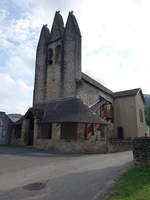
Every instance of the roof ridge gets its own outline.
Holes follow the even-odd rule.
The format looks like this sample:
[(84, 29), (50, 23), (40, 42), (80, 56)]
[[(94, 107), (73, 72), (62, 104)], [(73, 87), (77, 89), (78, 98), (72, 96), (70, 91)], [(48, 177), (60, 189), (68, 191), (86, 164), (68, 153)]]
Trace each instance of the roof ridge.
[(112, 96), (113, 96), (113, 92), (109, 89), (94, 79), (92, 78), (88, 75), (82, 72), (82, 77), (83, 79), (96, 87), (97, 87), (106, 93)]
[(126, 90), (118, 92), (115, 92), (114, 95), (115, 98), (118, 98), (130, 96), (135, 96), (139, 93), (140, 93), (144, 102), (145, 102), (144, 96), (141, 88), (136, 88), (134, 89)]
[(141, 88), (135, 88), (133, 89), (123, 90), (115, 92), (112, 93), (116, 94), (114, 93), (118, 93), (125, 92), (138, 90), (137, 91), (141, 90)]

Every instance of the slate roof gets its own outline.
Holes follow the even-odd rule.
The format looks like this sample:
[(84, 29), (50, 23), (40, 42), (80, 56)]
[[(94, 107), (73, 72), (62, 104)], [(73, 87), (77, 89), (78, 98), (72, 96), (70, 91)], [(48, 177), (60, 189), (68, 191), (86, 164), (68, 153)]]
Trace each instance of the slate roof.
[(139, 92), (141, 94), (143, 101), (145, 101), (144, 96), (142, 92), (141, 88), (138, 88), (134, 89), (128, 90), (116, 92), (115, 91), (114, 96), (116, 98), (123, 97), (132, 96), (136, 96)]
[(117, 92), (113, 92), (101, 84), (95, 80), (93, 79), (89, 76), (82, 72), (82, 79), (95, 87), (96, 87), (105, 93), (113, 97), (114, 98), (123, 97), (130, 96), (134, 96), (138, 94), (136, 93), (140, 92), (141, 95), (144, 102), (145, 102), (144, 96), (142, 92), (141, 88), (136, 88), (134, 89), (121, 91)]
[(33, 108), (29, 108), (25, 115), (18, 121), (15, 123), (14, 124), (14, 125), (18, 125), (22, 123), (23, 119), (25, 119), (30, 112), (32, 112), (34, 116), (38, 119), (40, 123), (60, 123), (67, 122), (86, 123), (91, 123), (107, 125), (107, 124), (108, 123), (103, 120), (86, 105), (79, 99), (74, 97), (75, 98), (67, 98), (59, 100), (51, 101), (50, 103), (40, 104), (37, 105)]
[(101, 90), (105, 93), (108, 94), (113, 97), (113, 92), (101, 84), (95, 80), (93, 79), (89, 76), (82, 72), (82, 79), (84, 80), (95, 87), (96, 87)]
[(100, 119), (100, 117), (89, 109), (87, 105), (83, 104), (83, 103), (80, 99), (76, 98), (67, 98), (61, 100), (51, 101), (50, 103), (46, 104), (40, 104), (34, 107), (33, 109), (37, 118), (41, 119), (41, 122), (45, 123), (48, 122), (58, 123), (61, 122), (69, 122), (88, 123), (94, 123), (107, 124), (104, 120)]

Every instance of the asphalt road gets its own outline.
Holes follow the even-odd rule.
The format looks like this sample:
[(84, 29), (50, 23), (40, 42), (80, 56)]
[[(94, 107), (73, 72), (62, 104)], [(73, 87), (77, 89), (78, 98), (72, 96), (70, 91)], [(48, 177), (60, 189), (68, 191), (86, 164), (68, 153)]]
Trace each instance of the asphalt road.
[(117, 177), (128, 167), (132, 166), (132, 161), (133, 159), (131, 151), (126, 152), (110, 154), (106, 154), (100, 155), (101, 154), (89, 155), (70, 155), (54, 154), (30, 148), (16, 147), (8, 147), (0, 146), (0, 200), (96, 200), (100, 200), (104, 199), (105, 194), (109, 191)]

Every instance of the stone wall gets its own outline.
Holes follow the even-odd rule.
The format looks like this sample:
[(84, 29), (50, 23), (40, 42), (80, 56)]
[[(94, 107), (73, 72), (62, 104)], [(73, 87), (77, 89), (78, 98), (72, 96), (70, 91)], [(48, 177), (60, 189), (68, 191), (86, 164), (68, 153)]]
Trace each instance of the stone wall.
[(135, 165), (140, 166), (146, 165), (150, 165), (150, 137), (142, 137), (134, 139), (133, 144), (133, 156)]
[[(52, 138), (50, 139), (42, 139), (36, 138), (34, 141), (34, 147), (42, 149), (46, 149), (57, 152), (68, 153), (106, 153), (107, 150), (106, 145), (106, 138), (97, 140), (94, 138), (89, 140), (85, 140), (85, 135), (84, 137), (85, 129), (85, 124), (81, 123), (79, 123), (77, 127), (77, 130), (78, 140), (76, 141), (69, 139), (61, 139), (61, 125), (59, 124), (52, 124)], [(94, 137), (93, 135), (92, 137)]]
[(25, 146), (25, 145), (21, 138), (16, 138), (14, 134), (12, 134), (11, 139), (11, 144), (14, 145), (21, 146)]
[(92, 140), (86, 141), (88, 140), (82, 141), (73, 141), (61, 140), (57, 141), (46, 139), (38, 139), (37, 139), (35, 144), (34, 142), (34, 147), (41, 149), (50, 150), (55, 152), (68, 153), (110, 153), (121, 152), (125, 151), (132, 150), (132, 141), (112, 141), (106, 142), (106, 140), (104, 139), (100, 141), (90, 141)]
[(21, 125), (21, 129), (19, 135), (20, 133), (20, 137), (17, 136), (16, 133), (17, 135), (16, 131), (16, 127), (14, 126), (12, 126), (11, 131), (11, 141), (10, 143), (14, 145), (17, 145), (22, 146), (27, 145), (26, 142), (26, 134), (28, 130), (29, 120), (24, 120), (22, 124)]
[(48, 28), (46, 26), (42, 26), (44, 27), (42, 28), (38, 44), (36, 54), (36, 61), (35, 76), (34, 87), (33, 104), (43, 103), (43, 102), (45, 98), (45, 88), (46, 84), (45, 83), (47, 72), (47, 41), (50, 36), (50, 34)]
[(10, 125), (9, 127), (10, 123), (10, 119), (9, 121), (7, 114), (6, 116), (5, 112), (0, 112), (0, 144), (8, 144), (10, 141)]
[[(35, 78), (34, 97), (34, 105), (39, 103), (43, 103), (48, 102), (52, 100), (63, 98), (76, 96), (76, 88), (79, 83), (81, 79), (81, 34), (74, 16), (72, 13), (69, 13), (65, 29), (64, 31), (64, 26), (62, 17), (57, 11), (54, 20), (51, 31), (51, 37), (47, 26), (43, 26), (40, 37), (37, 49), (36, 60)], [(57, 60), (57, 47), (60, 47), (60, 56), (59, 54), (60, 59)], [(50, 62), (49, 61), (49, 57), (51, 57)]]
[(122, 140), (116, 139), (112, 139), (108, 141), (108, 146), (107, 144), (108, 149), (108, 153), (121, 152), (125, 151), (132, 150), (132, 146), (133, 142), (132, 140)]
[(132, 138), (138, 137), (137, 136), (137, 120), (136, 111), (135, 96), (128, 96), (130, 97), (126, 97), (116, 98), (114, 104), (114, 117), (115, 133), (115, 137), (119, 137), (117, 135), (117, 131), (118, 127), (122, 127), (123, 128), (124, 138), (126, 139), (131, 137)]
[(80, 82), (81, 78), (81, 36), (79, 28), (74, 16), (70, 12), (67, 20), (63, 38), (63, 65), (62, 65), (63, 75), (61, 80), (63, 85), (63, 97), (69, 97), (76, 96), (76, 92), (77, 84)]
[(56, 49), (58, 46), (62, 46), (62, 41), (60, 40), (56, 40), (58, 41), (49, 44), (48, 48), (52, 50), (53, 52), (52, 62), (50, 65), (48, 62), (47, 66), (46, 79), (45, 101), (48, 102), (52, 100), (55, 100), (61, 98), (61, 89), (62, 91), (61, 84), (61, 62), (57, 62), (55, 61), (56, 53)]
[(46, 139), (38, 139), (37, 141), (36, 139), (36, 144), (35, 146), (36, 148), (45, 149), (57, 152), (66, 153), (106, 153), (107, 149), (106, 146), (106, 142), (104, 141), (92, 142), (84, 141), (80, 142), (82, 141), (75, 142), (73, 141), (67, 141), (63, 140), (59, 141), (54, 141)]
[[(114, 102), (114, 117), (115, 133), (115, 137), (117, 137), (117, 129), (118, 127), (122, 127), (123, 128), (124, 136), (125, 139), (129, 138), (142, 137), (144, 136), (146, 132), (146, 128), (144, 110), (144, 104), (140, 94), (135, 95), (137, 96), (131, 96), (116, 98)], [(143, 114), (143, 122), (140, 121), (139, 109), (140, 110), (141, 110)]]
[(77, 92), (77, 96), (80, 98), (81, 98), (82, 101), (89, 106), (90, 106), (97, 102), (98, 101), (100, 96), (111, 102), (113, 102), (113, 98), (108, 95), (107, 95), (99, 89), (93, 86), (87, 82), (83, 80), (82, 81), (79, 88), (78, 88)]
[[(110, 140), (108, 136), (109, 136), (113, 135), (111, 133), (113, 129), (113, 124), (109, 124), (109, 126), (105, 127), (105, 126), (99, 130), (95, 131), (95, 134), (91, 136), (87, 141), (85, 138), (85, 124), (83, 123), (79, 123), (77, 127), (77, 132), (78, 138), (77, 142), (72, 139), (66, 139), (66, 140), (61, 138), (61, 124), (57, 123), (53, 123), (52, 126), (52, 133), (51, 138), (39, 138), (38, 136), (41, 130), (40, 126), (37, 120), (35, 120), (34, 125), (34, 141), (33, 146), (40, 149), (50, 150), (52, 151), (66, 153), (102, 153), (119, 152), (123, 151), (130, 150), (132, 146), (132, 141), (124, 140)], [(24, 120), (22, 126), (21, 134), (19, 138), (16, 138), (14, 133), (12, 133), (12, 142), (10, 143), (17, 145), (26, 145), (27, 138), (26, 137), (28, 130), (28, 120)]]

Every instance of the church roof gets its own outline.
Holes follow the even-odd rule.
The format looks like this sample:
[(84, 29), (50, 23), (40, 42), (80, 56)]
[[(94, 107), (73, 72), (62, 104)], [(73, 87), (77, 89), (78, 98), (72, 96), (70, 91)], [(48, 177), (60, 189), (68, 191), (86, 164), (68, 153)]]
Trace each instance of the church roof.
[(96, 87), (107, 94), (113, 97), (114, 98), (125, 97), (130, 96), (134, 96), (138, 94), (139, 93), (140, 93), (143, 100), (145, 102), (144, 96), (142, 92), (141, 88), (138, 88), (127, 90), (117, 92), (113, 92), (101, 84), (95, 80), (93, 79), (89, 76), (82, 72), (82, 79), (84, 80), (95, 87)]
[(56, 123), (63, 122), (68, 122), (87, 123), (91, 123), (108, 124), (103, 120), (98, 116), (98, 115), (91, 111), (89, 107), (83, 103), (80, 99), (74, 97), (72, 98), (67, 98), (49, 102), (51, 103), (43, 104), (39, 104), (34, 107), (33, 110), (35, 110), (35, 115), (40, 119), (42, 119), (39, 121), (45, 123), (50, 122)]
[(136, 96), (139, 92), (141, 94), (143, 101), (145, 101), (144, 98), (144, 96), (142, 92), (141, 88), (136, 88), (134, 89), (128, 90), (116, 92), (114, 92), (114, 97), (116, 98), (123, 97), (132, 96)]
[(113, 92), (101, 84), (95, 80), (93, 79), (89, 76), (82, 72), (82, 79), (84, 80), (95, 87), (96, 87), (105, 93), (108, 94), (113, 97)]

